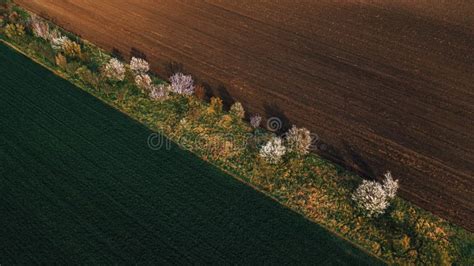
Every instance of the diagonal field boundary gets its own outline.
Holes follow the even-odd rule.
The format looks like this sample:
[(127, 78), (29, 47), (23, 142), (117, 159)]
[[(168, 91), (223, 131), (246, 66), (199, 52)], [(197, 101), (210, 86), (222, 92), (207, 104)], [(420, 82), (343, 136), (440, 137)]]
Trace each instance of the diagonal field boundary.
[(90, 264), (135, 263), (260, 263), (297, 264), (374, 264), (378, 261), (326, 230), (283, 207), (264, 195), (245, 185), (188, 152), (173, 145), (171, 150), (150, 150), (146, 143), (150, 130), (4, 45), (0, 44), (0, 193), (0, 264), (86, 263)]

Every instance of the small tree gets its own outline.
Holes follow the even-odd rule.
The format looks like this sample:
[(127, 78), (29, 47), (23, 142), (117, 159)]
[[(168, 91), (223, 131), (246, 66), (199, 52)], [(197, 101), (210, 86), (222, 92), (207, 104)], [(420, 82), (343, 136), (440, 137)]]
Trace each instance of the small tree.
[(62, 49), (67, 57), (72, 58), (79, 58), (79, 60), (82, 56), (81, 46), (77, 43), (68, 39), (66, 39), (62, 44)]
[(362, 184), (360, 185), (352, 195), (352, 198), (355, 202), (357, 206), (365, 212), (370, 217), (376, 217), (384, 213), (386, 209), (390, 204), (390, 200), (392, 200), (396, 195), (399, 185), (397, 180), (393, 180), (391, 173), (387, 172), (384, 176), (385, 177), (382, 184), (375, 181), (371, 181), (363, 180)]
[(136, 74), (144, 74), (148, 72), (150, 68), (149, 63), (145, 60), (140, 58), (132, 57), (131, 61), (130, 62), (130, 69)]
[(297, 128), (297, 127), (293, 125), (291, 129), (288, 132), (286, 138), (288, 149), (292, 152), (294, 152), (300, 155), (303, 155), (308, 153), (310, 148), (312, 139), (310, 133), (310, 131), (305, 128)]
[(65, 36), (63, 36), (59, 35), (52, 38), (51, 39), (51, 47), (55, 50), (62, 50), (63, 48), (64, 43), (70, 39)]
[(123, 81), (125, 77), (125, 73), (126, 71), (124, 65), (118, 60), (114, 58), (111, 58), (107, 64), (105, 66), (103, 72), (104, 76), (113, 81)]
[(245, 116), (245, 111), (241, 103), (240, 102), (236, 102), (231, 106), (230, 111), (230, 113), (234, 115), (239, 118), (244, 118)]
[(265, 145), (261, 147), (259, 154), (259, 156), (263, 158), (270, 163), (274, 164), (279, 163), (286, 152), (286, 149), (281, 138), (277, 137), (272, 137)]
[(49, 40), (50, 36), (50, 32), (48, 23), (45, 22), (36, 16), (32, 16), (31, 21), (31, 27), (34, 35), (45, 40)]
[(168, 91), (166, 86), (162, 84), (158, 85), (153, 85), (150, 91), (150, 93), (149, 95), (151, 99), (157, 101), (166, 99), (168, 96)]
[(207, 109), (207, 113), (210, 114), (214, 114), (222, 112), (223, 103), (221, 99), (217, 97), (211, 97), (209, 106)]
[(382, 184), (383, 188), (386, 193), (388, 198), (391, 199), (392, 199), (396, 196), (399, 186), (398, 180), (394, 180), (390, 171), (389, 171), (384, 174), (384, 179)]
[(374, 181), (363, 180), (362, 184), (358, 187), (354, 193), (353, 192), (352, 199), (355, 201), (356, 205), (366, 213), (368, 217), (376, 217), (384, 213), (386, 208), (389, 206), (387, 195), (382, 186), (378, 182)]
[(262, 117), (260, 115), (256, 114), (257, 115), (253, 115), (250, 119), (250, 123), (252, 127), (256, 129), (256, 128), (260, 127), (261, 121), (262, 121)]
[(148, 74), (140, 74), (135, 77), (135, 83), (139, 89), (140, 88), (143, 91), (150, 91), (152, 86), (152, 80)]
[(178, 94), (185, 95), (192, 95), (194, 92), (194, 82), (191, 76), (189, 75), (185, 75), (181, 73), (177, 73), (170, 77), (171, 87), (171, 91)]
[(64, 56), (60, 53), (58, 53), (55, 57), (55, 61), (56, 65), (63, 69), (66, 69), (67, 65), (67, 60), (65, 56)]

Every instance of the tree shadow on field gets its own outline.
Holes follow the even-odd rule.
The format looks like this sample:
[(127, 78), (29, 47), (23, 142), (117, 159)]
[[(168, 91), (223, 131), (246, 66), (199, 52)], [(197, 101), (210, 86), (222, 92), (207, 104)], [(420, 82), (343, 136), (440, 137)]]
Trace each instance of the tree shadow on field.
[(113, 57), (118, 59), (119, 60), (124, 61), (124, 57), (120, 50), (118, 48), (114, 47), (113, 46), (111, 53)]
[(204, 92), (203, 99), (204, 101), (208, 102), (211, 97), (213, 96), (212, 89), (211, 85), (209, 83), (205, 82), (200, 82), (197, 84), (199, 84), (204, 88)]
[(130, 54), (131, 57), (140, 58), (146, 60), (147, 58), (146, 54), (142, 51), (139, 49), (135, 47), (131, 47)]
[(236, 101), (234, 99), (225, 86), (221, 85), (219, 85), (216, 90), (219, 98), (223, 101), (223, 105), (225, 110), (229, 110), (231, 105)]
[[(285, 115), (285, 113), (277, 104), (273, 103), (264, 103), (263, 109), (264, 107), (265, 116), (267, 119), (267, 129), (272, 131), (278, 134), (282, 134), (286, 132), (290, 129), (291, 125), (289, 118)], [(276, 127), (269, 125), (273, 119), (274, 122), (275, 120), (274, 118), (278, 119), (280, 124)]]
[(171, 62), (166, 63), (164, 67), (165, 74), (169, 77), (178, 72), (184, 73), (184, 67), (182, 63), (180, 63), (173, 61), (169, 61)]
[(365, 176), (372, 180), (375, 180), (375, 173), (372, 168), (367, 162), (362, 155), (355, 150), (350, 144), (345, 141), (343, 141), (344, 148), (347, 152), (348, 156), (349, 155), (352, 162), (354, 164), (358, 167), (357, 172), (359, 172)]

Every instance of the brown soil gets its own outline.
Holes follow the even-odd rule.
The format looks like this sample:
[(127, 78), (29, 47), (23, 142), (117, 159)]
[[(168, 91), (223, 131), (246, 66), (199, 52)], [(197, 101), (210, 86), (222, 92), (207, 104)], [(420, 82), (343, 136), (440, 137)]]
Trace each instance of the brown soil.
[(211, 86), (214, 93), (229, 101), (240, 100), (249, 112), (281, 117), (284, 121), (307, 127), (320, 136), (319, 152), (326, 156), (368, 176), (378, 176), (390, 169), (401, 181), (401, 195), (422, 207), (474, 231), (474, 75), (474, 4), (458, 0), (429, 6), (425, 2), (399, 1), (395, 4), (390, 1), (289, 1), (189, 1), (121, 0), (119, 5), (116, 0), (16, 0), (27, 8), (53, 19), (66, 28), (108, 49), (116, 48), (128, 57), (132, 48), (144, 52), (160, 75), (167, 76), (170, 72), (183, 68)]

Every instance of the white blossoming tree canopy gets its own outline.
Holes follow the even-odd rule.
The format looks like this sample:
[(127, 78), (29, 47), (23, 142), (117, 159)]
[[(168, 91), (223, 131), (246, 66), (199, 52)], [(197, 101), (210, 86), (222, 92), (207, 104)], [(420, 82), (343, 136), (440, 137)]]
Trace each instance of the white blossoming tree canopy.
[(177, 73), (170, 77), (171, 87), (171, 91), (177, 94), (188, 95), (192, 95), (194, 92), (194, 81), (191, 75), (185, 75), (182, 73)]
[(131, 61), (130, 62), (130, 69), (136, 74), (143, 74), (147, 73), (150, 69), (150, 67), (149, 63), (145, 60), (140, 58), (132, 57)]
[(124, 64), (115, 58), (111, 58), (104, 68), (104, 74), (109, 80), (118, 81), (123, 81), (125, 77), (126, 70)]
[(286, 152), (286, 148), (283, 144), (283, 140), (279, 137), (272, 137), (265, 145), (261, 147), (259, 155), (263, 158), (270, 163), (274, 164), (279, 163)]
[(368, 217), (376, 217), (384, 213), (390, 204), (390, 200), (392, 200), (396, 195), (399, 186), (398, 184), (398, 180), (393, 180), (391, 173), (387, 172), (384, 176), (383, 184), (373, 181), (363, 180), (362, 184), (358, 187), (352, 195), (352, 198), (358, 207), (366, 213)]

